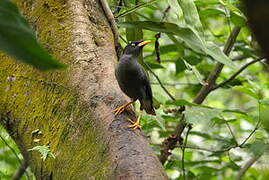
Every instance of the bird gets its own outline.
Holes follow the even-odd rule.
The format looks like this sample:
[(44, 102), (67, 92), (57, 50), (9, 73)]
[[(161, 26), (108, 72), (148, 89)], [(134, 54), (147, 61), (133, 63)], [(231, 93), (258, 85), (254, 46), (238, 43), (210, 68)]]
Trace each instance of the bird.
[[(138, 58), (143, 48), (147, 44), (151, 42), (147, 40), (141, 40), (139, 41), (135, 41), (130, 43), (124, 48), (123, 53), (115, 69), (115, 74), (118, 84), (120, 88), (131, 100), (131, 101), (113, 110), (113, 112), (116, 116), (126, 110), (131, 110), (128, 106), (138, 100), (139, 100), (140, 104), (140, 110), (145, 110), (147, 114), (156, 115), (153, 105), (153, 98), (152, 91), (148, 77), (142, 66), (138, 63)], [(133, 124), (128, 126), (130, 128), (137, 129), (141, 129), (140, 122), (140, 116), (138, 116), (137, 121), (128, 120)]]

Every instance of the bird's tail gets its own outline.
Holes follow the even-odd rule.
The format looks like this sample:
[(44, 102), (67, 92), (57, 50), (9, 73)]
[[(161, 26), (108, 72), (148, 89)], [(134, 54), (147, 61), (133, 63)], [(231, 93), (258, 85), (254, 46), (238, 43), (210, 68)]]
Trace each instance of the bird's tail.
[(153, 102), (150, 100), (144, 100), (140, 101), (141, 105), (140, 109), (143, 110), (144, 109), (145, 110), (147, 114), (156, 115), (153, 105)]

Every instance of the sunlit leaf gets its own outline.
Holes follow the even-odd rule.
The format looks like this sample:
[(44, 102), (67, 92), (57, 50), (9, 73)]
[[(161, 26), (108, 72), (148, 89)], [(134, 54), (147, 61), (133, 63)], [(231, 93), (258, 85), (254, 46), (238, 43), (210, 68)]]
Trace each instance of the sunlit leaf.
[(45, 145), (41, 146), (36, 146), (30, 149), (27, 150), (30, 151), (38, 151), (41, 155), (41, 159), (44, 161), (49, 157), (55, 158), (54, 154), (51, 152), (49, 146)]
[(177, 0), (183, 12), (183, 16), (185, 20), (186, 24), (195, 28), (199, 33), (201, 35), (203, 31), (202, 25), (200, 21), (199, 15), (195, 4), (193, 0)]

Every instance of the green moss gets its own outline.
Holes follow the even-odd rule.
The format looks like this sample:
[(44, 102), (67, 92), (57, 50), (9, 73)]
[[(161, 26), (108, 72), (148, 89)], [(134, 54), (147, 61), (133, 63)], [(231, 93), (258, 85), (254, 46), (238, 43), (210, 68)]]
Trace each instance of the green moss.
[[(103, 138), (100, 132), (103, 131), (97, 123), (91, 116), (90, 109), (79, 97), (75, 90), (68, 87), (63, 86), (63, 84), (68, 84), (70, 72), (66, 69), (61, 71), (49, 72), (40, 72), (27, 65), (16, 62), (4, 55), (0, 53), (0, 114), (9, 117), (10, 122), (17, 125), (10, 127), (8, 122), (4, 125), (21, 149), (29, 156), (32, 169), (39, 178), (43, 177), (45, 179), (51, 176), (55, 179), (83, 179), (90, 175), (96, 179), (108, 179), (110, 162), (107, 155)], [(31, 0), (24, 1), (16, 0), (18, 6), (24, 10), (23, 14), (35, 25), (39, 40), (43, 45), (57, 59), (67, 64), (73, 61), (72, 53), (69, 47), (71, 46), (71, 23), (70, 15), (65, 8), (64, 1), (54, 0), (34, 1), (34, 9), (30, 7), (33, 3)], [(49, 145), (51, 150), (55, 155), (57, 159), (49, 158), (42, 163), (39, 152), (34, 151), (28, 152), (26, 150), (38, 145)], [(37, 136), (31, 133), (34, 129), (39, 129), (43, 133)], [(41, 140), (38, 143), (33, 141), (37, 138)]]

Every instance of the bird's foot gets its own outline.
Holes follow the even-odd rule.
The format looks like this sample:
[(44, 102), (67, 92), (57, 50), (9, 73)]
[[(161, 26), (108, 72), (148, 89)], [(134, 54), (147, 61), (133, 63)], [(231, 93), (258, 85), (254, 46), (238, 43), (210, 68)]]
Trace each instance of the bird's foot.
[(120, 114), (126, 110), (128, 111), (132, 111), (133, 110), (129, 107), (128, 106), (132, 103), (134, 102), (132, 101), (130, 102), (125, 104), (117, 108), (112, 111), (115, 115), (116, 117), (119, 113)]
[(136, 129), (141, 129), (140, 120), (140, 118), (138, 118), (137, 121), (127, 120), (131, 123), (133, 124), (131, 125), (126, 126), (129, 128), (131, 128), (135, 130)]

